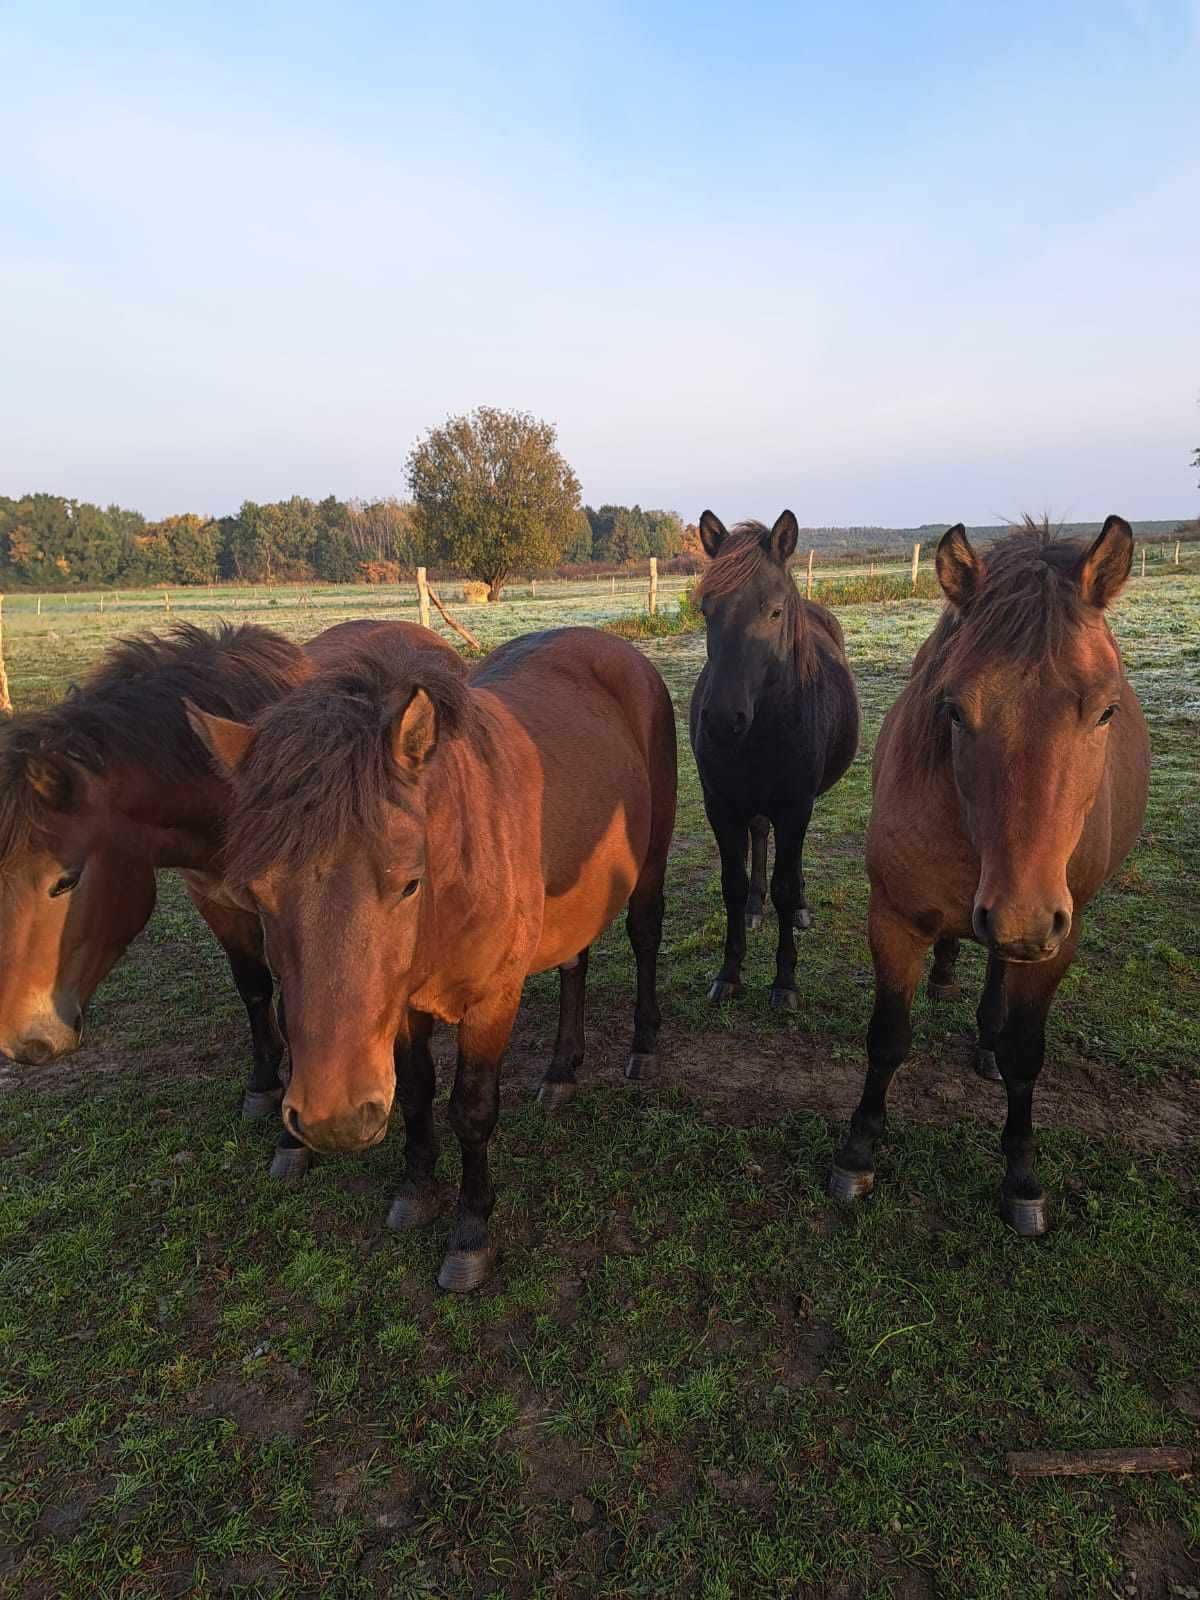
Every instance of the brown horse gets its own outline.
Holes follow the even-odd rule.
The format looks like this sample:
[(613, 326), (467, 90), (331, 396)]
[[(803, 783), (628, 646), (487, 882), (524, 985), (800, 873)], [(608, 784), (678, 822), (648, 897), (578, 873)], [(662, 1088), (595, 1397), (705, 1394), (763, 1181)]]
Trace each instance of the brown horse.
[(263, 1116), (278, 1108), (283, 1045), (272, 1006), (272, 980), (263, 959), (258, 919), (232, 902), (220, 883), (220, 844), (229, 790), (186, 720), (184, 696), (222, 715), (249, 717), (299, 682), (352, 638), (378, 632), (399, 647), (437, 650), (450, 670), (461, 669), (456, 652), (415, 624), (365, 621), (337, 624), (302, 649), (270, 630), (251, 625), (208, 633), (183, 623), (165, 637), (120, 641), (81, 685), (51, 711), (21, 715), (0, 726), (0, 940), (6, 956), (0, 988), (0, 1050), (23, 1061), (43, 1062), (78, 1045), (84, 1007), (98, 983), (144, 924), (153, 906), (155, 867), (182, 867), (191, 898), (225, 950), (250, 1023), (255, 1061), (243, 1106), (246, 1116)]
[(542, 1094), (553, 1101), (570, 1095), (583, 1048), (583, 997), (589, 947), (623, 908), (638, 967), (631, 1077), (654, 1064), (660, 1020), (655, 989), (665, 870), (676, 801), (675, 726), (662, 677), (633, 646), (597, 630), (565, 629), (520, 638), (494, 652), (466, 683), (431, 660), (399, 660), (367, 641), (336, 670), (322, 672), (250, 726), (196, 714), (217, 759), (235, 774), (225, 874), (262, 916), (269, 957), (287, 996), (292, 1073), (284, 1100), (285, 1125), (314, 1150), (358, 1150), (382, 1140), (397, 1090), (406, 1122), (406, 1177), (388, 1220), (397, 1229), (424, 1223), (436, 1214), (433, 1062), (427, 1044), (434, 1018), (458, 1025), (458, 1064), (448, 1112), (463, 1153), (458, 1215), (439, 1277), (441, 1287), (466, 1292), (487, 1278), (496, 1256), (487, 1225), (494, 1202), (487, 1148), (498, 1117), (498, 1071), (528, 974), (564, 969), (559, 1035)]
[(940, 987), (952, 978), (953, 941), (972, 936), (988, 949), (988, 976), (978, 1016), (982, 1046), (994, 1053), (1007, 1092), (1008, 1114), (1000, 1142), (1007, 1167), (1000, 1196), (1001, 1216), (1020, 1234), (1034, 1237), (1047, 1229), (1046, 1199), (1034, 1171), (1033, 1091), (1044, 1058), (1046, 1013), (1079, 943), (1082, 910), (1125, 858), (1138, 836), (1147, 800), (1149, 752), (1144, 719), (1103, 613), (1128, 579), (1134, 546), (1129, 524), (1111, 515), (1090, 548), (1057, 538), (1032, 523), (978, 555), (958, 524), (940, 542), (936, 569), (949, 605), (916, 659), (911, 678), (884, 722), (875, 752), (873, 809), (866, 841), (871, 890), (868, 929), (875, 971), (875, 1003), (868, 1033), (868, 1071), (861, 1101), (831, 1172), (830, 1193), (853, 1200), (873, 1187), (875, 1146), (884, 1129), (887, 1086), (911, 1046), (910, 1007), (928, 947), (938, 942), (935, 977)]

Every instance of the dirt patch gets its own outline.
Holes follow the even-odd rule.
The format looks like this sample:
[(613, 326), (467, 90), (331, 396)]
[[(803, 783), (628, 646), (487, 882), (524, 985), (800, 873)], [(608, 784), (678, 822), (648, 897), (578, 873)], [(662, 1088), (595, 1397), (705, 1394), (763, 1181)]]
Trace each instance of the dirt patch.
[(1188, 1545), (1180, 1529), (1171, 1525), (1157, 1526), (1135, 1522), (1123, 1531), (1118, 1553), (1119, 1573), (1113, 1584), (1113, 1592), (1130, 1600), (1197, 1600), (1200, 1595), (1200, 1551)]
[(295, 1437), (300, 1434), (311, 1406), (311, 1384), (305, 1376), (293, 1369), (285, 1369), (286, 1382), (272, 1385), (225, 1376), (215, 1379), (201, 1391), (197, 1408), (201, 1415), (233, 1420), (241, 1432), (257, 1440), (264, 1441), (282, 1436)]

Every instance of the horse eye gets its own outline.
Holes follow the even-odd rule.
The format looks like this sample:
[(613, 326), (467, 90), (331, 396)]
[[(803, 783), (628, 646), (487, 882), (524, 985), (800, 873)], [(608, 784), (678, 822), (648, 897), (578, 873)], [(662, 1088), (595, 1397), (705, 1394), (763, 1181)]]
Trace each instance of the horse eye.
[(421, 880), (418, 878), (414, 878), (405, 885), (401, 893), (401, 898), (406, 899), (412, 897), (419, 889)]
[(781, 618), (782, 614), (782, 607), (773, 610), (770, 614), (771, 620), (777, 620)]
[(1117, 705), (1114, 703), (1105, 708), (1098, 720), (1098, 725), (1102, 726), (1108, 724), (1112, 719), (1117, 709)]
[(49, 897), (55, 898), (69, 893), (75, 889), (80, 880), (82, 869), (76, 869), (65, 874), (56, 881), (49, 891)]
[(960, 708), (953, 702), (946, 702), (947, 714), (951, 722), (956, 726), (962, 726), (964, 721)]

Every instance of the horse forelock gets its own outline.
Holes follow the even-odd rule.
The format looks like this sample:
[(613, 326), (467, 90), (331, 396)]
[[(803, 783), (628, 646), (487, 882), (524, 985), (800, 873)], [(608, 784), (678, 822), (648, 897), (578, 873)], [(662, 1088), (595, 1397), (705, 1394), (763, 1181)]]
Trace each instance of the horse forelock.
[(463, 679), (429, 652), (407, 653), (399, 663), (366, 654), (350, 665), (317, 674), (261, 715), (253, 742), (235, 778), (234, 799), (226, 834), (224, 874), (233, 884), (246, 885), (276, 865), (290, 869), (334, 855), (350, 841), (368, 841), (382, 837), (390, 810), (411, 804), (414, 780), (397, 767), (392, 750), (392, 723), (419, 689), (432, 700), (438, 719), (438, 743), (465, 732), (474, 722), (474, 706)]

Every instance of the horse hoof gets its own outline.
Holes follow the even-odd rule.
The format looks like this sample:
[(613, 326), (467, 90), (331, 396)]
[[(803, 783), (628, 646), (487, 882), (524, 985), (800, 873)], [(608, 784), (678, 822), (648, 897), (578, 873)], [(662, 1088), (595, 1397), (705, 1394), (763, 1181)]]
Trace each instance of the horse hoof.
[(934, 1001), (947, 1001), (956, 999), (961, 996), (961, 987), (955, 979), (942, 983), (930, 979), (927, 985), (927, 993), (929, 998)]
[(495, 1268), (497, 1253), (495, 1246), (491, 1245), (472, 1251), (451, 1250), (447, 1252), (438, 1275), (438, 1286), (446, 1292), (460, 1294), (472, 1292), (490, 1277)]
[(833, 1164), (830, 1170), (827, 1186), (829, 1196), (840, 1203), (851, 1203), (867, 1196), (873, 1189), (875, 1175), (873, 1170), (865, 1171), (852, 1171)]
[(439, 1196), (433, 1187), (414, 1187), (396, 1194), (387, 1217), (387, 1227), (397, 1233), (421, 1227), (434, 1220), (440, 1213)]
[(242, 1119), (246, 1121), (262, 1120), (278, 1113), (284, 1091), (281, 1085), (273, 1090), (261, 1091), (247, 1090), (243, 1099), (241, 1111)]
[(657, 1073), (659, 1058), (656, 1053), (641, 1053), (633, 1052), (630, 1056), (625, 1068), (625, 1077), (630, 1080), (639, 1080), (652, 1077)]
[(726, 982), (718, 979), (713, 982), (709, 988), (707, 998), (713, 1004), (721, 1004), (737, 997), (741, 990), (741, 984)]
[(1047, 1204), (1044, 1196), (1034, 1199), (1027, 1199), (1002, 1193), (1000, 1200), (1000, 1214), (1002, 1219), (1015, 1233), (1024, 1238), (1034, 1238), (1042, 1236), (1048, 1231)]
[(992, 1081), (1002, 1081), (1002, 1075), (998, 1067), (994, 1052), (980, 1047), (977, 1051), (975, 1061), (975, 1072), (981, 1078)]
[(813, 924), (811, 913), (807, 907), (801, 907), (794, 913), (793, 924), (797, 931), (809, 931)]
[(306, 1147), (295, 1148), (276, 1148), (269, 1169), (269, 1176), (274, 1180), (294, 1181), (303, 1177), (308, 1171), (312, 1161), (312, 1152)]
[(763, 914), (760, 912), (748, 913), (746, 915), (746, 927), (748, 931), (753, 932), (758, 931), (763, 926)]
[(800, 1007), (798, 992), (796, 989), (783, 989), (772, 987), (770, 991), (770, 1009), (794, 1012), (798, 1011)]
[(576, 1093), (576, 1083), (569, 1081), (551, 1080), (541, 1082), (537, 1092), (537, 1098), (546, 1116), (553, 1116), (564, 1110)]

